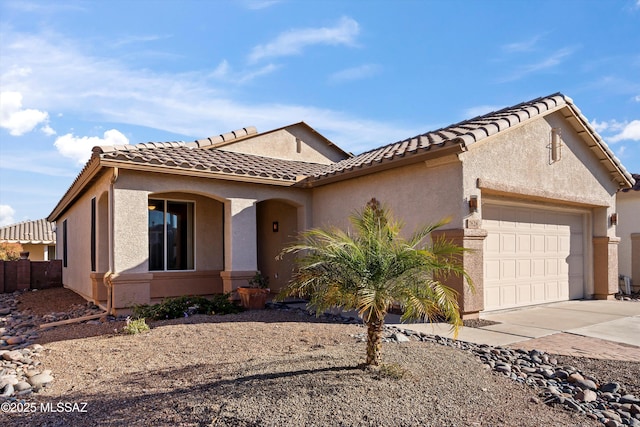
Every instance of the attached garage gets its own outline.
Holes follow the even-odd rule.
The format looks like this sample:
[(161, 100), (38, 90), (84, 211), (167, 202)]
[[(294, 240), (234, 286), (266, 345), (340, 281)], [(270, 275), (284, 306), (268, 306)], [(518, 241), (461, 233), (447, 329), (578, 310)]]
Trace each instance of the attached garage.
[(585, 296), (585, 254), (584, 215), (579, 213), (531, 206), (485, 203), (483, 207), (483, 228), (488, 231), (484, 244), (484, 310), (494, 310), (581, 298)]

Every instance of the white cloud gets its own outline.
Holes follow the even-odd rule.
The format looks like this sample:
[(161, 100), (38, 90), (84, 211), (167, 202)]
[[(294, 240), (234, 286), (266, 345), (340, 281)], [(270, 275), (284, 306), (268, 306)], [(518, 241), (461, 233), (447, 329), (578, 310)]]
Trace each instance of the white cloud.
[(517, 42), (510, 43), (502, 46), (502, 49), (507, 52), (513, 53), (514, 52), (527, 52), (532, 51), (536, 44), (542, 37), (542, 35), (537, 35), (528, 40)]
[(305, 47), (318, 44), (333, 45), (344, 45), (351, 46), (355, 45), (355, 39), (359, 32), (359, 24), (354, 20), (348, 17), (342, 17), (337, 25), (333, 27), (309, 28), (291, 30), (281, 34), (273, 41), (264, 45), (259, 45), (254, 47), (249, 57), (250, 62), (256, 62), (265, 58), (270, 58), (300, 54)]
[(0, 226), (3, 226), (15, 223), (14, 217), (15, 211), (11, 206), (7, 205), (0, 205)]
[(554, 68), (561, 64), (567, 57), (573, 54), (574, 50), (573, 48), (563, 48), (535, 63), (525, 65), (520, 67), (512, 74), (500, 80), (500, 82), (506, 82), (515, 81), (534, 73)]
[(246, 70), (238, 72), (232, 69), (227, 60), (223, 60), (210, 75), (212, 77), (222, 81), (237, 84), (243, 84), (251, 81), (261, 76), (272, 73), (280, 67), (274, 64), (269, 64), (254, 70)]
[(634, 99), (636, 102), (640, 102), (640, 95), (638, 95), (634, 97)]
[(47, 124), (41, 128), (41, 130), (44, 134), (48, 136), (52, 136), (56, 134), (56, 131), (53, 129)]
[(22, 109), (22, 94), (14, 91), (8, 91), (6, 92), (0, 92), (0, 127), (7, 129), (12, 136), (19, 136), (32, 131), (37, 126), (42, 123), (48, 128), (48, 113), (34, 109)]
[(127, 36), (119, 39), (112, 42), (112, 47), (116, 48), (132, 44), (147, 43), (170, 38), (172, 36), (164, 35), (133, 35), (131, 36)]
[[(429, 128), (426, 124), (418, 129), (378, 120), (370, 120), (338, 111), (296, 104), (244, 102), (230, 90), (227, 81), (247, 81), (251, 74), (235, 73), (226, 61), (222, 61), (215, 71), (166, 74), (155, 73), (147, 69), (143, 70), (131, 69), (127, 62), (86, 53), (93, 45), (80, 45), (55, 34), (37, 35), (7, 33), (0, 30), (0, 37), (3, 41), (3, 59), (0, 63), (0, 78), (4, 85), (15, 88), (43, 109), (56, 110), (56, 117), (72, 118), (77, 115), (91, 118), (93, 122), (130, 124), (200, 138), (251, 125), (262, 131), (304, 120), (346, 150), (357, 152), (420, 133)], [(24, 69), (30, 72), (16, 73), (15, 69)], [(90, 146), (82, 157), (90, 155)], [(263, 73), (270, 70), (262, 67)]]
[(54, 145), (63, 156), (76, 160), (77, 163), (82, 164), (86, 162), (91, 157), (91, 149), (96, 146), (108, 146), (129, 144), (128, 138), (116, 129), (112, 129), (104, 132), (104, 138), (96, 137), (77, 137), (70, 133), (57, 138)]
[(378, 73), (380, 69), (380, 66), (375, 64), (365, 64), (360, 66), (346, 69), (337, 72), (332, 74), (329, 78), (329, 80), (336, 83), (349, 81), (358, 80), (372, 76)]
[(611, 142), (616, 142), (624, 140), (629, 140), (640, 141), (640, 120), (634, 120), (626, 124), (622, 130), (622, 131), (610, 138), (607, 140)]
[(622, 130), (626, 126), (627, 122), (619, 122), (615, 120), (606, 121), (598, 122), (596, 118), (590, 122), (590, 123), (598, 133), (610, 132), (614, 132)]
[(259, 10), (263, 9), (268, 8), (281, 2), (281, 0), (245, 0), (244, 4), (247, 9), (254, 10)]

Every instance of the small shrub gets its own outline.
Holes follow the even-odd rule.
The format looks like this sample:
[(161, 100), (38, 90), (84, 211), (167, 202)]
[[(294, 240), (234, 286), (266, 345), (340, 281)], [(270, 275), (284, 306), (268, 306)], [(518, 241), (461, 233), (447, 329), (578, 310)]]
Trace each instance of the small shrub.
[(259, 288), (264, 289), (268, 288), (269, 284), (269, 277), (263, 275), (259, 272), (255, 272), (257, 273), (248, 281), (249, 286), (255, 288)]
[(126, 325), (122, 328), (124, 333), (133, 335), (144, 332), (149, 331), (150, 329), (146, 322), (144, 318), (133, 319), (133, 320), (129, 317), (126, 318)]
[(194, 314), (227, 314), (240, 312), (243, 309), (229, 301), (229, 294), (221, 294), (209, 299), (199, 296), (184, 296), (166, 299), (159, 304), (151, 305), (137, 305), (133, 307), (133, 313), (136, 318), (149, 318), (153, 320), (172, 319), (183, 317), (187, 317)]
[(23, 249), (20, 243), (14, 243), (2, 242), (0, 245), (0, 260), (5, 261), (14, 261), (20, 259), (20, 253)]
[(389, 378), (399, 380), (403, 378), (408, 374), (408, 370), (400, 365), (396, 363), (390, 364), (381, 364), (379, 370), (379, 374), (380, 378)]

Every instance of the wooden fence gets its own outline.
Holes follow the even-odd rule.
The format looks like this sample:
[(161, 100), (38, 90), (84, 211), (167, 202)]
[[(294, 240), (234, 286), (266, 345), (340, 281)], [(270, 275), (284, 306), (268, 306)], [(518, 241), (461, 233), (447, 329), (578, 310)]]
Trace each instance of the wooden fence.
[(55, 287), (62, 287), (62, 260), (40, 261), (31, 261), (28, 259), (22, 259), (15, 261), (0, 261), (0, 293), (5, 293), (28, 289), (43, 289)]

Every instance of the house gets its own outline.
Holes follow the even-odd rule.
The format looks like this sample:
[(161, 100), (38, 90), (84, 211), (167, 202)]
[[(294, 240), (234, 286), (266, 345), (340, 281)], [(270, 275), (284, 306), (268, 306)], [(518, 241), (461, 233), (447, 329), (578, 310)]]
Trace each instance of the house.
[(36, 261), (45, 261), (55, 259), (55, 252), (56, 236), (54, 230), (55, 224), (48, 222), (45, 218), (33, 221), (25, 221), (18, 223), (5, 226), (0, 228), (0, 242), (7, 243), (17, 243), (21, 245), (23, 251), (29, 252), (29, 259)]
[(278, 290), (287, 283), (293, 267), (291, 259), (275, 261), (275, 256), (299, 230), (325, 225), (348, 226), (348, 216), (374, 196), (392, 208), (409, 230), (450, 216), (451, 220), (439, 233), (472, 250), (464, 254), (463, 263), (475, 285), (475, 293), (464, 286), (463, 279), (451, 279), (450, 285), (458, 289), (462, 315), (469, 319), (480, 312), (578, 298), (611, 298), (618, 288), (618, 238), (610, 217), (616, 213), (616, 192), (633, 185), (633, 179), (569, 97), (556, 93), (356, 155), (348, 154), (306, 124), (299, 123), (260, 134), (252, 127), (192, 142), (145, 143), (133, 146), (95, 147), (89, 161), (47, 219), (58, 222), (58, 256), (63, 259), (64, 284), (86, 298), (117, 310), (171, 296), (228, 292), (247, 282), (257, 269), (269, 277), (272, 290)]
[(630, 189), (627, 188), (620, 190), (617, 196), (617, 227), (618, 235), (621, 239), (619, 247), (619, 275), (631, 278), (634, 292), (640, 292), (640, 174), (632, 174), (636, 184)]

